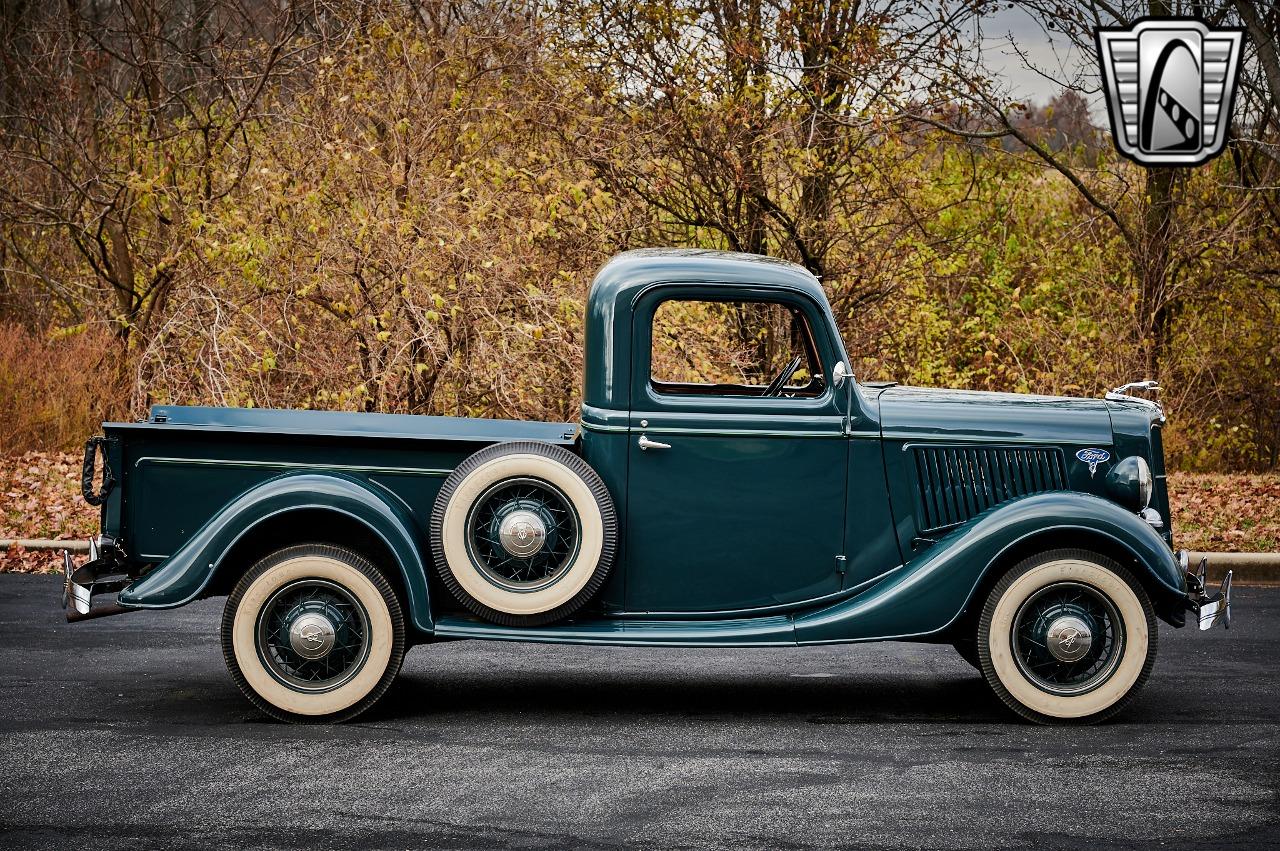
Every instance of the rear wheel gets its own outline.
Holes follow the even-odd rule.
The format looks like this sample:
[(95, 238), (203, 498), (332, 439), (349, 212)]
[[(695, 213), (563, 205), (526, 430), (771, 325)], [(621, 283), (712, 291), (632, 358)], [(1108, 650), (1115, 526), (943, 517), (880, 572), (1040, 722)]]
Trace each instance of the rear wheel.
[(1025, 560), (1000, 579), (988, 597), (979, 622), (977, 645), (979, 667), (988, 683), (1005, 704), (1025, 718), (1041, 723), (1096, 723), (1121, 711), (1135, 696), (1149, 677), (1156, 657), (1157, 627), (1149, 597), (1128, 571), (1109, 558), (1083, 550), (1055, 550)]
[(225, 605), (221, 634), (225, 661), (234, 680), (249, 700), (272, 717), (292, 722), (322, 722), (350, 720), (373, 705), (385, 692), (399, 672), (405, 651), (405, 627), (400, 603), (390, 583), (372, 562), (357, 553), (331, 545), (309, 544), (285, 548), (261, 560), (237, 584)]

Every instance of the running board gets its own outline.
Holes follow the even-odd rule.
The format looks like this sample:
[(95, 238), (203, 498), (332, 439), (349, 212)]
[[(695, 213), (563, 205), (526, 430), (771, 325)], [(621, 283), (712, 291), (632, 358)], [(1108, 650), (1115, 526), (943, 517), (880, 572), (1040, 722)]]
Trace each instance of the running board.
[(777, 616), (711, 621), (676, 620), (600, 619), (573, 621), (542, 627), (505, 626), (463, 616), (447, 616), (436, 619), (434, 634), (438, 638), (493, 640), (542, 643), (564, 643), (605, 645), (691, 647), (796, 646), (792, 617)]

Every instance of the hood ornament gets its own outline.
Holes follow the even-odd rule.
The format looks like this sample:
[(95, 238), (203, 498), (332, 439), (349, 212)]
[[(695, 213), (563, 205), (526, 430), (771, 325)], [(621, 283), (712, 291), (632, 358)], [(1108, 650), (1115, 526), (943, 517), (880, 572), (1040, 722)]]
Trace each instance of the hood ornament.
[(1157, 393), (1162, 389), (1157, 381), (1148, 379), (1141, 381), (1130, 382), (1109, 391), (1105, 394), (1105, 399), (1109, 401), (1128, 401), (1137, 402), (1151, 407), (1158, 415), (1161, 423), (1165, 422), (1165, 415), (1162, 407), (1158, 400), (1145, 399), (1131, 395), (1131, 391), (1141, 391)]
[(1130, 391), (1136, 390), (1158, 392), (1161, 388), (1156, 380), (1149, 380), (1130, 382), (1119, 387), (1112, 389), (1107, 393), (1105, 398), (1109, 400), (1120, 400), (1131, 398)]

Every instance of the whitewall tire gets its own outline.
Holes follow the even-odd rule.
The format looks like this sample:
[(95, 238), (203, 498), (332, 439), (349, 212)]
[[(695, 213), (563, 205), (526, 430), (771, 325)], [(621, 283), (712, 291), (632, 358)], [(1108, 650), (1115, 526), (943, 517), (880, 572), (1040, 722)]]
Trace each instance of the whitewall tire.
[(237, 685), (256, 706), (277, 719), (295, 722), (325, 722), (349, 720), (372, 706), (386, 691), (400, 670), (406, 648), (405, 627), (400, 601), (387, 579), (373, 563), (355, 552), (325, 544), (307, 544), (285, 548), (262, 559), (242, 577), (227, 600), (220, 630), (225, 661)]
[(444, 584), (466, 608), (488, 620), (505, 625), (537, 626), (565, 618), (585, 605), (603, 584), (613, 564), (617, 540), (617, 520), (612, 500), (602, 480), (580, 457), (559, 446), (528, 441), (493, 444), (467, 458), (447, 478), (436, 499), (430, 525), (431, 546), (437, 570)]
[(1136, 695), (1150, 675), (1156, 657), (1157, 625), (1148, 594), (1127, 570), (1114, 561), (1091, 551), (1064, 549), (1039, 554), (1020, 563), (999, 580), (990, 593), (980, 617), (977, 639), (979, 669), (990, 686), (1006, 705), (1025, 718), (1041, 723), (1096, 723), (1121, 711)]

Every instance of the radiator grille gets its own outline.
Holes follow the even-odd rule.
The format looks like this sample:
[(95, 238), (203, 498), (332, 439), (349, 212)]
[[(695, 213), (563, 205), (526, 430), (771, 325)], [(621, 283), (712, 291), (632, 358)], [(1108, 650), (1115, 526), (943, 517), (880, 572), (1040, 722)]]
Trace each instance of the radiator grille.
[(995, 505), (1024, 495), (1067, 488), (1065, 461), (1060, 448), (1050, 447), (960, 446), (913, 446), (919, 485), (921, 531), (937, 530), (957, 525)]

